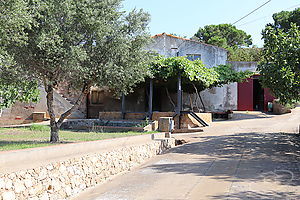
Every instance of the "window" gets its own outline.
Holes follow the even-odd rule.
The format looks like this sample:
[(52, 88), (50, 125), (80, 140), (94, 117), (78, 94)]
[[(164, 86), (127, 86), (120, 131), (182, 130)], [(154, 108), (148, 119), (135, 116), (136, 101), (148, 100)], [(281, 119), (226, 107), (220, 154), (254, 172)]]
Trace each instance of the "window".
[(191, 61), (197, 60), (201, 60), (201, 54), (187, 54), (187, 59), (189, 59)]

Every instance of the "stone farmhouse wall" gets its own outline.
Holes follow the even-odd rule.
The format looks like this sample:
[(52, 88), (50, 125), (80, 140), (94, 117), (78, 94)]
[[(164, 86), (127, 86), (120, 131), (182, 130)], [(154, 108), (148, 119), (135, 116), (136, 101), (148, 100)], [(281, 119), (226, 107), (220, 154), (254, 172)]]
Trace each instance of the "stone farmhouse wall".
[[(167, 34), (163, 33), (164, 34), (155, 35), (153, 38), (154, 42), (147, 48), (167, 57), (182, 56), (186, 56), (191, 54), (195, 54), (200, 55), (202, 61), (207, 68), (210, 68), (217, 65), (226, 64), (227, 58), (227, 50), (219, 47), (195, 41), (188, 39), (182, 38)], [(202, 98), (205, 105), (206, 111), (214, 111), (237, 110), (237, 98), (235, 94), (237, 93), (237, 86), (236, 82), (222, 87), (217, 87), (203, 91), (200, 94)], [(185, 93), (183, 95), (183, 104), (190, 105), (190, 98), (189, 94)], [(196, 99), (195, 93), (194, 95), (193, 99)], [(202, 103), (197, 102), (198, 106)]]
[(126, 172), (165, 150), (175, 146), (175, 139), (160, 139), (152, 140), (149, 135), (138, 136), (102, 141), (90, 142), (32, 149), (0, 153), (0, 200), (7, 200), (19, 199), (30, 200), (49, 200), (69, 199), (80, 192), (88, 188), (104, 182), (115, 175)]
[(147, 49), (158, 53), (167, 57), (173, 57), (177, 56), (177, 51), (179, 56), (185, 56), (189, 54), (200, 54), (202, 62), (204, 63), (206, 67), (210, 68), (214, 66), (222, 64), (226, 64), (227, 56), (227, 50), (219, 47), (199, 42), (188, 39), (182, 38), (167, 34), (163, 33), (158, 35), (153, 36), (153, 41)]

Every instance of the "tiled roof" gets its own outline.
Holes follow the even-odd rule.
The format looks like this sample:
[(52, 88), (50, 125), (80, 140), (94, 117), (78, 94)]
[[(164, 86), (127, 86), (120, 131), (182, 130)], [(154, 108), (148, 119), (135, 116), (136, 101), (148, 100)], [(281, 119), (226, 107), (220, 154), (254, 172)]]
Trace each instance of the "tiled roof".
[(228, 51), (227, 49), (213, 45), (204, 43), (199, 41), (194, 40), (181, 37), (176, 36), (171, 34), (164, 33), (158, 34), (157, 34), (151, 37), (153, 38), (160, 37), (165, 35), (173, 38), (184, 40), (193, 42), (201, 44), (208, 46), (210, 46), (222, 49)]

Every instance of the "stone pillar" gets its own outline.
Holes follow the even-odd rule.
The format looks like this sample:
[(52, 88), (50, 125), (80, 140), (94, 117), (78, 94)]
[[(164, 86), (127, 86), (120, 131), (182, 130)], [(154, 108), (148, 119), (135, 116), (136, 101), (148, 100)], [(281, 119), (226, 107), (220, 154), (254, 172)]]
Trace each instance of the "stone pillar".
[(173, 130), (172, 129), (174, 128), (174, 119), (173, 121), (172, 117), (161, 117), (159, 118), (158, 127), (159, 131), (165, 132), (169, 132)]

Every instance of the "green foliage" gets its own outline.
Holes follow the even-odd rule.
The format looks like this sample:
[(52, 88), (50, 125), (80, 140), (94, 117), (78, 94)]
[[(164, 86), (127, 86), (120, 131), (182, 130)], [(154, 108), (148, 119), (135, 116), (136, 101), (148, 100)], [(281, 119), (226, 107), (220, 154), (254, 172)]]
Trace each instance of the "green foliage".
[(228, 24), (221, 24), (217, 25), (208, 25), (203, 27), (205, 28), (199, 28), (198, 32), (194, 35), (194, 39), (197, 39), (205, 43), (214, 45), (228, 49), (231, 48), (235, 48), (243, 46), (248, 46), (252, 44), (252, 40), (250, 35), (247, 35), (244, 31), (237, 29), (234, 25)]
[(26, 43), (27, 37), (27, 36), (24, 30), (28, 28), (30, 28), (30, 24), (32, 19), (30, 13), (26, 4), (26, 1), (22, 0), (10, 0), (8, 1), (0, 1), (0, 11), (1, 9), (0, 16), (0, 48), (2, 48), (8, 44), (9, 43), (17, 44), (21, 44)]
[(230, 50), (228, 56), (228, 60), (231, 61), (238, 61), (253, 62), (257, 62), (261, 61), (262, 55), (262, 48), (259, 48), (253, 47), (251, 48), (239, 48)]
[(244, 72), (238, 72), (234, 70), (231, 66), (227, 65), (221, 65), (211, 68), (205, 67), (201, 60), (191, 61), (184, 57), (172, 57), (166, 58), (159, 57), (150, 65), (150, 69), (153, 78), (171, 81), (177, 78), (178, 74), (181, 74), (183, 80), (183, 84), (186, 92), (194, 92), (194, 88), (190, 89), (192, 83), (200, 90), (204, 90), (208, 88), (215, 87), (219, 87), (225, 84), (233, 82), (240, 82), (252, 75), (252, 73), (248, 71)]
[(141, 10), (140, 11), (134, 10), (128, 14), (119, 11), (121, 0), (116, 0), (112, 1), (76, 0), (61, 1), (51, 0), (44, 1), (40, 0), (30, 1), (28, 5), (31, 10), (33, 18), (32, 28), (24, 30), (28, 37), (28, 44), (18, 48), (13, 48), (10, 52), (17, 55), (16, 58), (18, 64), (44, 82), (48, 85), (58, 86), (60, 82), (68, 82), (70, 87), (77, 88), (81, 88), (83, 84), (88, 83), (100, 86), (107, 86), (127, 92), (131, 88), (137, 83), (142, 81), (147, 71), (143, 66), (147, 56), (143, 48), (145, 44), (149, 41), (149, 36), (146, 31), (149, 16)]
[[(101, 1), (91, 0), (68, 0), (64, 1), (50, 0), (12, 0), (14, 6), (17, 10), (17, 2), (21, 2), (24, 7), (20, 10), (31, 20), (24, 20), (22, 15), (15, 16), (20, 22), (21, 29), (16, 30), (18, 37), (24, 36), (24, 42), (17, 43), (8, 40), (5, 51), (17, 63), (10, 68), (22, 75), (38, 80), (44, 84), (47, 95), (47, 104), (50, 117), (51, 133), (51, 141), (56, 142), (59, 140), (58, 135), (58, 130), (65, 118), (78, 108), (83, 98), (88, 93), (90, 86), (108, 86), (118, 93), (122, 92), (127, 93), (138, 83), (143, 81), (148, 72), (146, 63), (150, 57), (144, 49), (145, 45), (150, 41), (150, 36), (147, 31), (147, 27), (149, 19), (149, 15), (141, 10), (134, 10), (128, 13), (120, 11), (121, 4), (122, 0), (105, 0)], [(69, 88), (74, 89), (81, 89), (78, 100), (71, 109), (62, 114), (57, 122), (53, 107), (53, 90), (61, 84), (59, 83), (68, 83)], [(12, 7), (7, 8), (11, 11)]]
[(25, 1), (23, 0), (12, 0), (8, 1), (1, 1), (0, 4), (0, 70), (0, 109), (9, 107), (17, 101), (29, 102), (30, 101), (37, 102), (39, 94), (37, 87), (38, 86), (37, 81), (27, 79), (28, 77), (24, 76), (23, 77), (24, 73), (19, 73), (19, 69), (15, 65), (13, 54), (9, 54), (8, 50), (27, 44), (27, 35), (25, 32), (25, 30), (30, 28), (32, 20), (31, 16)]
[(275, 28), (282, 29), (285, 31), (288, 31), (291, 27), (291, 23), (295, 23), (298, 26), (300, 26), (300, 8), (298, 8), (292, 11), (284, 11), (277, 13), (273, 14), (274, 24), (269, 24), (269, 26), (271, 26)]
[(219, 87), (225, 84), (227, 84), (235, 82), (242, 82), (247, 78), (251, 77), (253, 74), (254, 73), (247, 70), (248, 71), (242, 71), (238, 72), (233, 69), (230, 65), (218, 65), (220, 66), (213, 67), (213, 69), (218, 75), (218, 80), (212, 85)]
[(27, 128), (31, 131), (50, 131), (50, 127), (45, 125), (34, 124), (32, 125)]
[(0, 105), (0, 109), (3, 108), (7, 108), (13, 105), (16, 101), (27, 102), (27, 103), (32, 102), (37, 102), (39, 99), (39, 94), (38, 85), (36, 81), (19, 81), (21, 82), (5, 84), (2, 82), (0, 85), (0, 98), (1, 96)]
[(294, 100), (299, 101), (300, 99), (300, 49), (299, 51), (300, 43), (300, 27), (293, 23), (291, 23), (291, 28), (287, 30), (272, 26), (268, 24), (263, 32), (263, 38), (265, 43), (263, 53), (263, 60), (259, 67), (262, 82), (264, 86), (270, 88), (276, 97), (280, 99), (281, 103), (285, 104), (294, 101)]
[(176, 57), (164, 58), (160, 57), (151, 63), (150, 70), (152, 74), (155, 78), (164, 80), (171, 79), (175, 79), (180, 73), (183, 78), (184, 83), (195, 83), (198, 87), (205, 88), (209, 87), (218, 80), (218, 74), (214, 70), (205, 67), (201, 60), (190, 61), (184, 57)]

